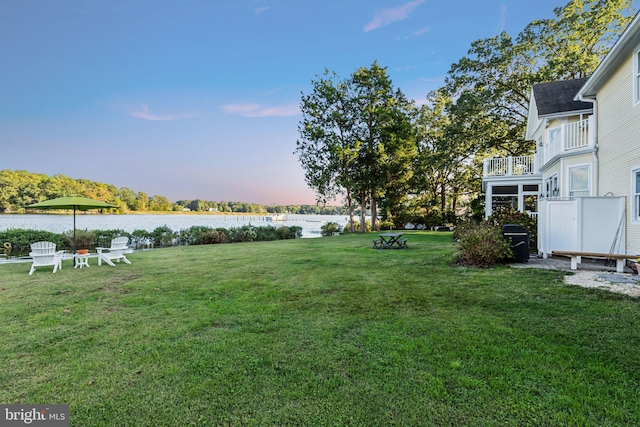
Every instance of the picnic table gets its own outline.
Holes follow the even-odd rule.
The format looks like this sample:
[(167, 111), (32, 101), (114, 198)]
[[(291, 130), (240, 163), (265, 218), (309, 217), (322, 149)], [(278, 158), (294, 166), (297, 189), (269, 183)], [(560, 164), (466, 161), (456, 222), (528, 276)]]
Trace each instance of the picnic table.
[(401, 233), (383, 233), (378, 235), (379, 239), (373, 240), (373, 247), (377, 249), (398, 249), (407, 248), (407, 239), (400, 239), (404, 235)]

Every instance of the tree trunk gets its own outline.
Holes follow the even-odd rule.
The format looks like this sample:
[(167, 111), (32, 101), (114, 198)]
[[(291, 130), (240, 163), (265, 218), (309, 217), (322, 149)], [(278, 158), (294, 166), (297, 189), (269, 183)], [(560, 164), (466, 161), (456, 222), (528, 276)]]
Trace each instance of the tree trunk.
[(377, 217), (377, 202), (375, 198), (374, 198), (372, 193), (371, 198), (371, 211), (372, 231), (377, 231), (379, 230)]
[(446, 193), (445, 186), (443, 183), (440, 188), (440, 204), (442, 217), (443, 225), (445, 225), (446, 221)]
[(452, 212), (455, 214), (457, 208), (457, 204), (458, 196), (457, 191), (454, 191), (452, 199)]
[(366, 233), (366, 196), (364, 193), (361, 197), (361, 201), (360, 226), (360, 231), (364, 233), (365, 231)]
[(351, 233), (353, 233), (356, 231), (355, 226), (355, 222), (352, 197), (349, 189), (347, 189), (347, 200), (348, 206), (349, 224), (349, 228)]

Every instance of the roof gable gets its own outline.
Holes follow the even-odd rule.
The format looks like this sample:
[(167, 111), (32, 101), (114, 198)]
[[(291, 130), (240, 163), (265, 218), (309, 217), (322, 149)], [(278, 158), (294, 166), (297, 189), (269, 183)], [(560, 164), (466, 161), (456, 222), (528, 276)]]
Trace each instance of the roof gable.
[(565, 80), (532, 85), (533, 94), (537, 108), (538, 117), (542, 117), (566, 113), (588, 110), (592, 110), (592, 104), (588, 102), (576, 101), (574, 99), (576, 95), (588, 79), (584, 78), (581, 79)]

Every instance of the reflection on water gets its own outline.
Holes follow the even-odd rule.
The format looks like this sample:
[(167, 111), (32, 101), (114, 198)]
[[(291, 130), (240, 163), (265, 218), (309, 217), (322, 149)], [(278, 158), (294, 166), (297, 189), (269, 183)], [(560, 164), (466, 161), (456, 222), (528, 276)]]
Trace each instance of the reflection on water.
[[(195, 226), (200, 226), (230, 228), (239, 227), (244, 225), (265, 226), (270, 225), (276, 227), (283, 225), (302, 227), (302, 238), (320, 237), (321, 226), (329, 222), (335, 222), (344, 227), (348, 221), (345, 215), (288, 215), (286, 221), (267, 221), (266, 216), (236, 215), (171, 214), (157, 215), (151, 214), (117, 215), (111, 214), (79, 213), (76, 217), (76, 228), (81, 229), (121, 229), (127, 232), (132, 232), (137, 229), (151, 231), (158, 227), (165, 225), (175, 231)], [(73, 229), (73, 215), (47, 214), (6, 214), (0, 216), (0, 231), (13, 228), (44, 230), (59, 233)]]

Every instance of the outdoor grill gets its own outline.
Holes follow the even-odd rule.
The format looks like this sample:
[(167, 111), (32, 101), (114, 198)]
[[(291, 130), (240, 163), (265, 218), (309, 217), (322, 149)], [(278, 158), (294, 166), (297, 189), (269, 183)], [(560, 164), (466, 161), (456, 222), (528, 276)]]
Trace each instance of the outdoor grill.
[(529, 259), (529, 255), (530, 233), (525, 228), (518, 224), (507, 224), (502, 226), (502, 232), (504, 237), (509, 240), (516, 261), (521, 262), (525, 262)]

